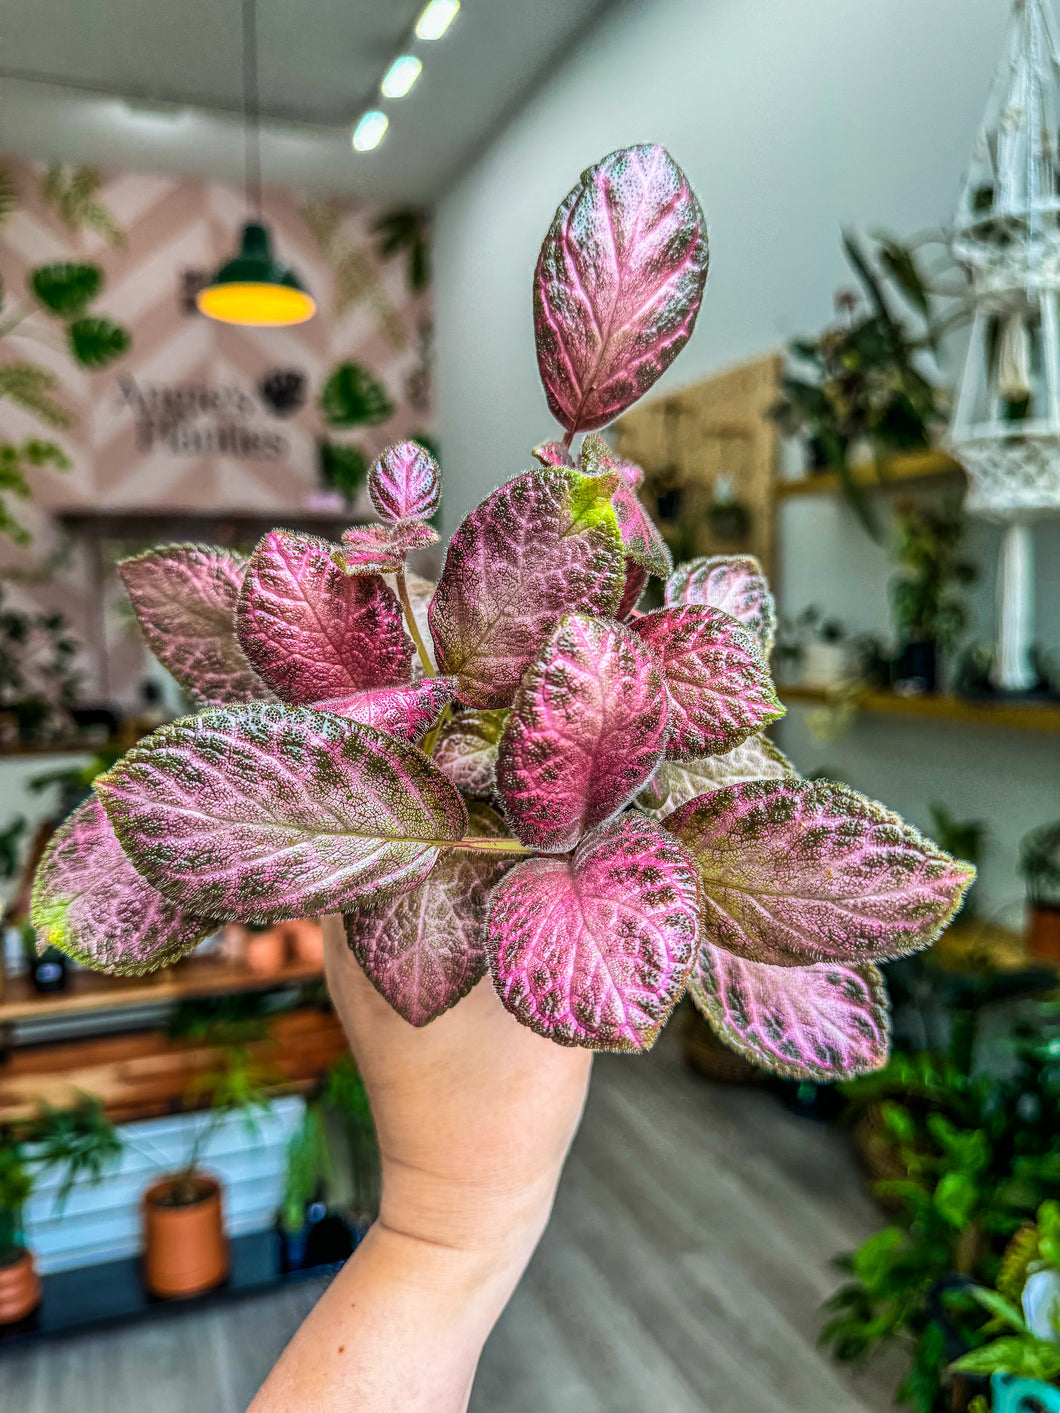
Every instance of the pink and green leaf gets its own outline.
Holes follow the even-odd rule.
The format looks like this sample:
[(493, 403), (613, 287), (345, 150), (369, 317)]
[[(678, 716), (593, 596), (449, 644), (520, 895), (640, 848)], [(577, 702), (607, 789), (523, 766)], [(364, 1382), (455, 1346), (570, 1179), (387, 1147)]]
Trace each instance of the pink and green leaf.
[(334, 561), (338, 547), (311, 536), (278, 530), (265, 535), (248, 564), (238, 608), (238, 637), (252, 665), (283, 700), (300, 704), (341, 697), (371, 688), (401, 685), (410, 681), (413, 647), (402, 626), (401, 611), (395, 595), (377, 574), (345, 574)]
[(670, 606), (701, 604), (724, 612), (750, 629), (758, 639), (766, 656), (772, 651), (776, 625), (775, 603), (759, 561), (750, 555), (697, 558), (680, 565), (664, 586), (665, 603)]
[(333, 553), (333, 560), (342, 571), (350, 575), (396, 573), (403, 568), (407, 556), (410, 551), (438, 541), (438, 533), (429, 525), (420, 521), (410, 521), (397, 524), (378, 523), (352, 527), (342, 534), (342, 548)]
[(170, 963), (192, 950), (217, 924), (167, 900), (135, 867), (120, 845), (98, 798), (94, 794), (60, 825), (50, 841), (36, 873), (30, 917), (41, 946), (53, 946), (86, 966), (115, 974), (139, 974)]
[(799, 967), (773, 966), (746, 960), (704, 941), (689, 981), (689, 990), (697, 1006), (721, 1039), (751, 1062), (779, 1075), (823, 1083), (850, 1078), (882, 1068), (888, 1060), (890, 1034), (889, 1005), (883, 979), (875, 966), (831, 962)]
[[(370, 981), (401, 1016), (413, 1026), (422, 1027), (457, 1003), (487, 971), (484, 937), (486, 907), (491, 887), (513, 863), (512, 857), (451, 851), (443, 855), (427, 879), (411, 891), (358, 909), (344, 917), (348, 942)], [(480, 837), (503, 837), (508, 833), (499, 817), (485, 805), (473, 801), (468, 810), (471, 832)]]
[(695, 957), (699, 918), (697, 873), (693, 861), (657, 826), (636, 813), (628, 813), (588, 833), (571, 856), (536, 857), (519, 864), (492, 890), (485, 941), (495, 987), (505, 1007), (529, 1028), (557, 1042), (603, 1050), (643, 1050), (649, 1048), (683, 990)]
[(269, 689), (253, 669), (236, 637), (236, 611), (246, 565), (245, 559), (231, 551), (183, 543), (151, 550), (123, 561), (118, 569), (145, 638), (155, 655), (180, 684), (205, 704), (238, 704), (272, 697)]
[(637, 797), (637, 806), (650, 816), (661, 821), (686, 802), (715, 790), (752, 780), (800, 778), (793, 765), (767, 737), (755, 733), (728, 752), (688, 762), (664, 761)]
[(496, 791), (496, 770), (500, 737), (510, 713), (506, 710), (486, 710), (469, 709), (460, 712), (441, 727), (433, 751), (433, 761), (463, 794), (486, 800), (492, 799)]
[(505, 814), (520, 841), (538, 850), (560, 853), (570, 851), (589, 828), (610, 818), (631, 800), (662, 760), (668, 725), (667, 691), (652, 655), (624, 625), (574, 613), (561, 619), (538, 659), (526, 671), (500, 741), (496, 779)]
[(636, 487), (644, 475), (641, 468), (615, 454), (597, 434), (591, 433), (585, 437), (581, 450), (580, 467), (584, 473), (596, 476), (617, 473), (621, 479), (611, 498), (627, 555), (650, 572), (665, 579), (674, 566), (668, 545), (637, 496)]
[(624, 558), (618, 525), (610, 501), (614, 478), (594, 479), (573, 471), (554, 469), (523, 473), (496, 491), (463, 521), (453, 538), (428, 616), (440, 671), (459, 677), (458, 697), (469, 706), (496, 708), (510, 706), (526, 666), (536, 658), (562, 615), (574, 611), (611, 617), (618, 605), (624, 581)]
[(423, 447), (413, 440), (389, 446), (372, 466), (368, 479), (368, 491), (375, 509), (385, 520), (396, 522), (411, 519), (426, 520), (438, 509), (440, 495), (440, 473), (437, 463)]
[(541, 247), (534, 278), (534, 318), (539, 370), (551, 412), (570, 433), (603, 427), (647, 391), (680, 351), (692, 332), (702, 297), (708, 263), (706, 220), (685, 176), (661, 146), (645, 144), (615, 151), (585, 172), (559, 208)]
[(560, 441), (549, 441), (536, 446), (532, 452), (533, 457), (544, 467), (554, 467), (573, 468), (576, 463), (568, 447)]
[(627, 556), (626, 561), (626, 576), (621, 598), (615, 616), (621, 621), (627, 621), (631, 616), (642, 596), (647, 582), (648, 572), (641, 564)]
[(785, 712), (778, 700), (758, 641), (748, 629), (723, 613), (697, 604), (659, 610), (636, 618), (629, 626), (651, 650), (661, 667), (671, 701), (671, 734), (666, 753), (670, 759), (688, 760), (729, 751)]
[(447, 779), (420, 751), (359, 723), (312, 709), (255, 704), (244, 708), (214, 710), (161, 727), (94, 782), (118, 838), (138, 870), (171, 901), (208, 916), (268, 922), (349, 909), (373, 897), (410, 889), (428, 875), (445, 843), (463, 838), (467, 814), (459, 795)]
[(680, 807), (663, 823), (698, 861), (703, 885), (703, 939), (750, 961), (782, 966), (802, 966), (818, 962), (862, 964), (902, 956), (930, 945), (953, 918), (976, 871), (969, 865), (956, 861), (883, 806), (838, 783), (791, 780), (760, 780), (715, 790)]
[(372, 727), (405, 742), (413, 743), (420, 740), (437, 720), (442, 710), (454, 700), (455, 678), (425, 677), (415, 682), (401, 686), (371, 689), (343, 697), (325, 700), (314, 704), (316, 710), (331, 712)]

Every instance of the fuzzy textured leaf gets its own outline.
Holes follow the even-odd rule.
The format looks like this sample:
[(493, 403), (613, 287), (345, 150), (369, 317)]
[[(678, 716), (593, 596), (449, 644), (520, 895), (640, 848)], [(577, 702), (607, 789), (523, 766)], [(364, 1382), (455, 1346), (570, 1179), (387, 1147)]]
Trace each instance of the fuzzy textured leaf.
[(668, 725), (667, 693), (659, 670), (647, 648), (623, 625), (577, 614), (563, 617), (537, 660), (527, 669), (500, 741), (496, 780), (506, 816), (520, 841), (543, 852), (569, 852), (589, 828), (608, 819), (629, 802), (662, 760)]
[(802, 966), (816, 962), (877, 962), (928, 947), (952, 919), (976, 870), (956, 861), (883, 806), (836, 782), (763, 781), (722, 788), (685, 804), (663, 823), (698, 861), (704, 887), (703, 938), (749, 960), (784, 966)]
[(500, 738), (509, 715), (507, 710), (471, 710), (462, 711), (443, 726), (438, 735), (433, 754), (433, 761), (462, 793), (485, 800), (493, 799), (496, 789), (496, 770)]
[(343, 532), (341, 549), (333, 555), (335, 564), (347, 574), (365, 574), (394, 573), (403, 568), (406, 556), (413, 549), (437, 542), (439, 537), (436, 531), (424, 522), (412, 521), (397, 525), (377, 523), (352, 527)]
[(609, 500), (613, 481), (600, 483), (575, 471), (557, 469), (526, 472), (498, 489), (464, 520), (452, 538), (437, 591), (429, 609), (429, 621), (440, 670), (459, 679), (458, 695), (467, 705), (494, 708), (511, 705), (524, 670), (538, 655), (561, 616), (572, 611), (611, 617), (618, 605), (624, 581), (624, 558), (617, 521)]
[(315, 703), (316, 710), (328, 711), (383, 731), (401, 741), (416, 742), (430, 729), (442, 711), (454, 698), (455, 679), (434, 676), (401, 686), (372, 689)]
[(236, 636), (236, 611), (247, 562), (240, 556), (222, 549), (186, 544), (156, 548), (123, 561), (118, 569), (141, 628), (152, 651), (177, 681), (205, 705), (239, 704), (272, 698), (268, 687), (251, 666)]
[(39, 866), (34, 883), (31, 919), (41, 945), (53, 946), (87, 966), (115, 974), (139, 974), (174, 961), (194, 948), (216, 925), (170, 902), (137, 871), (121, 846), (95, 794), (66, 819), (53, 836)]
[(664, 587), (664, 597), (666, 605), (700, 604), (720, 610), (748, 627), (758, 639), (766, 656), (772, 651), (776, 625), (775, 603), (759, 561), (751, 555), (738, 556), (700, 557), (682, 564), (671, 576)]
[(532, 456), (544, 467), (559, 467), (574, 468), (575, 462), (569, 449), (560, 441), (549, 441), (538, 445), (533, 449)]
[(846, 1079), (882, 1068), (888, 1058), (890, 1033), (888, 1000), (882, 976), (875, 966), (828, 963), (796, 967), (770, 966), (741, 958), (703, 941), (688, 986), (695, 1003), (721, 1039), (753, 1063), (785, 1077), (825, 1082)]
[[(443, 855), (427, 879), (410, 892), (358, 909), (344, 918), (348, 943), (373, 985), (408, 1023), (420, 1028), (454, 1005), (485, 975), (487, 968), (484, 940), (485, 913), (490, 889), (512, 864), (512, 857), (451, 851)], [(473, 802), (468, 809), (470, 832), (490, 838), (508, 835), (501, 819), (484, 804)]]
[(215, 917), (268, 921), (347, 910), (369, 898), (412, 888), (431, 871), (443, 843), (463, 837), (467, 814), (457, 791), (421, 752), (370, 727), (310, 708), (258, 704), (236, 709), (217, 709), (161, 727), (94, 782), (122, 845), (140, 871), (171, 900)]
[(671, 701), (671, 735), (667, 749), (669, 759), (686, 760), (727, 752), (785, 712), (776, 695), (758, 641), (748, 629), (722, 612), (695, 604), (655, 611), (637, 618), (629, 626), (649, 647), (662, 669)]
[(558, 1043), (607, 1050), (642, 1050), (650, 1047), (683, 989), (695, 956), (699, 918), (697, 873), (692, 861), (663, 831), (639, 814), (628, 813), (588, 833), (571, 856), (537, 857), (519, 864), (493, 889), (487, 922), (486, 945), (495, 986), (504, 1005), (525, 1025)]
[(644, 474), (639, 466), (620, 457), (596, 434), (591, 433), (585, 437), (581, 451), (580, 465), (583, 472), (595, 476), (617, 473), (621, 479), (611, 498), (627, 556), (664, 580), (673, 570), (673, 560), (668, 545), (637, 496), (636, 489)]
[(688, 801), (717, 789), (752, 780), (799, 778), (797, 770), (777, 747), (764, 735), (754, 734), (729, 752), (689, 762), (664, 761), (637, 798), (637, 807), (660, 822)]
[(559, 208), (541, 247), (534, 278), (534, 318), (539, 370), (551, 412), (569, 432), (601, 428), (647, 391), (686, 343), (695, 324), (708, 268), (707, 223), (685, 176), (661, 146), (644, 144), (616, 151), (585, 172)]
[(314, 703), (377, 687), (402, 685), (411, 679), (412, 644), (402, 628), (401, 612), (395, 595), (377, 574), (348, 575), (334, 562), (340, 548), (311, 536), (278, 530), (265, 535), (249, 561), (237, 610), (238, 637), (251, 663), (282, 699), (296, 703)]
[(648, 572), (643, 566), (627, 556), (625, 582), (619, 604), (615, 616), (622, 621), (629, 620), (642, 596), (647, 582)]
[(438, 509), (440, 494), (440, 473), (437, 463), (424, 447), (412, 440), (389, 446), (372, 466), (368, 480), (369, 495), (376, 510), (386, 521), (397, 522), (411, 518), (425, 520)]

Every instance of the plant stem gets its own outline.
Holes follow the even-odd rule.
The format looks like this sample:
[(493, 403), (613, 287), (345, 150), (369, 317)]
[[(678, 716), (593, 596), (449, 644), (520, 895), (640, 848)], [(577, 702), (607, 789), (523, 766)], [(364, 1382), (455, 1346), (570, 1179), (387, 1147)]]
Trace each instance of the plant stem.
[(402, 607), (407, 626), (417, 650), (425, 675), (430, 676), (437, 675), (435, 667), (418, 628), (408, 592), (404, 567), (397, 570), (395, 577), (398, 597)]
[(425, 755), (431, 756), (441, 729), (448, 721), (452, 714), (451, 704), (447, 704), (442, 710), (436, 722), (424, 738), (421, 748)]
[(438, 841), (441, 847), (465, 850), (499, 852), (528, 855), (533, 853), (533, 850), (513, 839), (505, 838), (492, 838), (473, 836), (467, 836), (460, 841)]
[(569, 449), (572, 443), (574, 433), (573, 429), (566, 431), (561, 443), (564, 447)]

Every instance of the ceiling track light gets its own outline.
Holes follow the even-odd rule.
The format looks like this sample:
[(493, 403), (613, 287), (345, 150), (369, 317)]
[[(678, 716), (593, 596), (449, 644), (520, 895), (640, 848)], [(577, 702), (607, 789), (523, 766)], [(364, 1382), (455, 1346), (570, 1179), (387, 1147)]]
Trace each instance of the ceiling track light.
[(377, 109), (371, 109), (362, 114), (353, 132), (352, 143), (356, 151), (365, 152), (373, 150), (381, 141), (389, 125), (389, 120), (385, 112)]
[(423, 67), (420, 59), (413, 55), (403, 54), (395, 58), (381, 80), (380, 91), (385, 98), (396, 99), (406, 96), (410, 92), (420, 75)]
[(418, 39), (426, 41), (438, 40), (445, 34), (460, 8), (460, 0), (430, 0), (416, 21), (415, 34)]

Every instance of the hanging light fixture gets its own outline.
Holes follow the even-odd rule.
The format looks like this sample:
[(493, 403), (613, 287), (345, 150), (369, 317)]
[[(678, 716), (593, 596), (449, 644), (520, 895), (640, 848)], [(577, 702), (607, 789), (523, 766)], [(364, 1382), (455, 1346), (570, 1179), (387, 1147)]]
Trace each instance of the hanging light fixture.
[(256, 0), (243, 0), (243, 57), (246, 202), (256, 216), (244, 226), (239, 252), (220, 267), (209, 284), (200, 291), (195, 300), (201, 313), (220, 322), (249, 326), (282, 326), (303, 323), (315, 314), (316, 304), (293, 270), (275, 259), (269, 230), (262, 220), (260, 150), (260, 112), (258, 90)]

